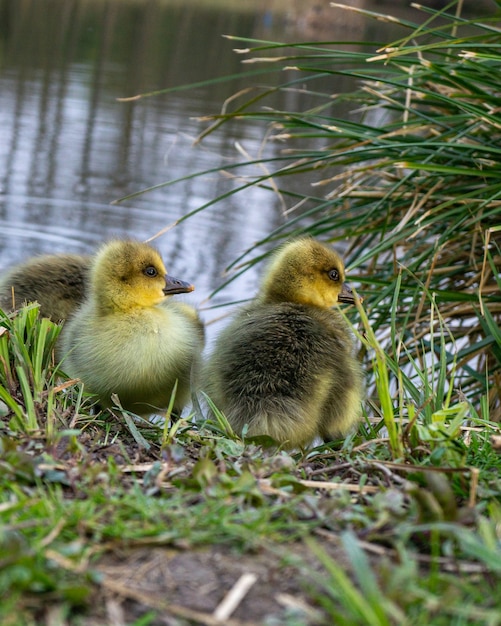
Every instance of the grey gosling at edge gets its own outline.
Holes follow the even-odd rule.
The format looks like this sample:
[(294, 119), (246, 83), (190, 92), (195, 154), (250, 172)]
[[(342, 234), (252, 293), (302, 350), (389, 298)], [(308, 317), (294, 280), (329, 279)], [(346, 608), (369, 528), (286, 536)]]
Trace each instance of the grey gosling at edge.
[(353, 302), (355, 297), (345, 282), (344, 262), (333, 250), (312, 239), (304, 238), (287, 243), (274, 254), (257, 296), (252, 303), (242, 308), (217, 338), (214, 349), (204, 369), (202, 388), (218, 409), (224, 413), (235, 432), (241, 434), (247, 424), (247, 436), (268, 435), (287, 448), (305, 447), (320, 435), (325, 441), (344, 434), (360, 419), (363, 390), (363, 379), (360, 366), (354, 355), (353, 339), (349, 327), (336, 307), (339, 302)]
[(111, 396), (116, 393), (123, 408), (141, 415), (148, 415), (167, 408), (177, 380), (174, 413), (179, 414), (190, 398), (190, 379), (192, 368), (197, 368), (204, 342), (203, 326), (194, 308), (182, 303), (169, 301), (167, 296), (193, 291), (194, 287), (186, 282), (168, 276), (160, 254), (149, 245), (140, 242), (115, 240), (105, 244), (95, 256), (90, 271), (88, 295), (85, 301), (65, 325), (62, 332), (62, 368), (68, 375), (81, 379), (88, 391), (98, 395), (101, 406), (112, 406)]
[(40, 314), (51, 319), (55, 322), (66, 319), (71, 316), (84, 300), (91, 258), (90, 256), (71, 254), (55, 254), (33, 257), (24, 263), (11, 267), (0, 279), (0, 308), (6, 311), (14, 310), (29, 302), (38, 302), (40, 306)]

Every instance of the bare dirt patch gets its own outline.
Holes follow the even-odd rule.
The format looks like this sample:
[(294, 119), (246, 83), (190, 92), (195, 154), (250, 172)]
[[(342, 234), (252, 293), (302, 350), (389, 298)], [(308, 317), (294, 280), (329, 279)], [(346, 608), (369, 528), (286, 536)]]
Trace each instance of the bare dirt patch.
[[(102, 576), (101, 612), (86, 623), (97, 624), (99, 619), (108, 619), (121, 613), (125, 624), (152, 610), (155, 615), (149, 624), (156, 625), (187, 623), (245, 625), (269, 623), (287, 624), (292, 615), (301, 616), (301, 624), (312, 625), (321, 622), (321, 615), (306, 596), (305, 589), (311, 584), (306, 570), (299, 562), (313, 566), (311, 554), (303, 544), (293, 544), (287, 548), (281, 547), (282, 555), (286, 551), (298, 558), (298, 565), (286, 563), (281, 555), (273, 549), (264, 548), (255, 554), (243, 554), (221, 545), (193, 550), (180, 550), (164, 548), (143, 548), (111, 553), (101, 559), (96, 568)], [(256, 580), (247, 590), (228, 619), (223, 622), (216, 620), (215, 612), (225, 598), (243, 576), (253, 574)]]

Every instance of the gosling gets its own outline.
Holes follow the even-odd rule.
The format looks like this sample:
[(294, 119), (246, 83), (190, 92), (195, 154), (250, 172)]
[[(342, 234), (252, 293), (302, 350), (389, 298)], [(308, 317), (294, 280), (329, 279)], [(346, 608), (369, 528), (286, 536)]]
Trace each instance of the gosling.
[(14, 310), (28, 303), (39, 302), (41, 316), (47, 317), (56, 322), (68, 319), (83, 302), (85, 294), (91, 257), (82, 255), (70, 254), (54, 254), (37, 256), (8, 270), (0, 280), (0, 308), (6, 311)]
[(192, 370), (196, 372), (204, 341), (203, 326), (195, 310), (187, 304), (167, 301), (170, 295), (194, 291), (194, 287), (188, 283), (169, 276), (158, 252), (148, 244), (132, 241), (114, 240), (104, 245), (95, 256), (90, 270), (88, 294), (86, 300), (63, 327), (62, 338), (63, 369), (72, 377), (80, 378), (89, 392), (97, 395), (101, 406), (108, 407), (112, 405), (112, 394), (117, 394), (123, 409), (145, 416), (167, 409), (176, 385), (173, 410), (176, 415), (180, 414), (190, 397), (190, 378)]
[(224, 413), (235, 432), (242, 435), (245, 425), (247, 436), (267, 435), (286, 448), (306, 447), (318, 437), (328, 440), (346, 433), (361, 418), (361, 402), (363, 394), (363, 379), (360, 365), (354, 355), (353, 339), (349, 327), (337, 308), (338, 302), (354, 302), (353, 292), (345, 283), (344, 265), (340, 257), (331, 249), (312, 239), (304, 238), (284, 244), (275, 254), (264, 277), (257, 297), (241, 310), (217, 338), (213, 352), (204, 368), (203, 388), (216, 407)]

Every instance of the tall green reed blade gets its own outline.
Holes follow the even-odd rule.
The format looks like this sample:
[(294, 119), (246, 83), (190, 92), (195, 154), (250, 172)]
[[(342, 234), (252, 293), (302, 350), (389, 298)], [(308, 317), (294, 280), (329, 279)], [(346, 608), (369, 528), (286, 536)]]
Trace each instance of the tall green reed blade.
[(202, 392), (201, 394), (215, 421), (218, 427), (223, 434), (227, 437), (234, 440), (238, 440), (239, 438), (233, 430), (227, 418), (223, 412), (219, 410), (209, 396)]
[(342, 542), (354, 571), (358, 586), (354, 583), (346, 573), (343, 566), (338, 563), (332, 558), (315, 542), (307, 539), (307, 545), (325, 569), (328, 576), (316, 576), (318, 581), (327, 595), (335, 600), (335, 604), (344, 608), (343, 612), (334, 609), (330, 616), (337, 623), (363, 624), (369, 626), (390, 626), (393, 622), (391, 618), (398, 617), (401, 621), (403, 617), (400, 611), (380, 590), (373, 572), (354, 535), (350, 533), (343, 533)]
[[(399, 20), (383, 13), (360, 11), (375, 19), (401, 23), (406, 33), (395, 41), (338, 43), (334, 42), (282, 43), (231, 37), (243, 43), (242, 57), (252, 69), (247, 75), (248, 87), (219, 114), (206, 118), (209, 126), (200, 132), (200, 138), (221, 128), (226, 122), (254, 124), (266, 139), (262, 158), (242, 160), (240, 153), (233, 163), (225, 163), (223, 171), (233, 173), (235, 185), (183, 217), (181, 221), (256, 185), (270, 192), (270, 203), (280, 203), (288, 218), (236, 261), (237, 269), (228, 282), (243, 272), (262, 256), (262, 249), (293, 235), (307, 234), (335, 241), (347, 241), (346, 261), (362, 285), (371, 324), (381, 345), (376, 362), (380, 388), (386, 386), (385, 375), (380, 372), (384, 359), (381, 352), (395, 353), (387, 321), (406, 339), (406, 353), (417, 366), (421, 353), (431, 349), (422, 340), (430, 327), (424, 315), (410, 316), (408, 307), (394, 307), (393, 291), (400, 265), (408, 270), (399, 280), (400, 301), (412, 304), (416, 295), (415, 280), (436, 296), (436, 313), (453, 332), (458, 352), (456, 376), (469, 400), (476, 408), (491, 388), (491, 415), (501, 417), (500, 361), (492, 353), (498, 343), (484, 319), (477, 316), (474, 306), (479, 302), (478, 284), (494, 324), (501, 325), (500, 262), (501, 170), (501, 55), (497, 14), (469, 18), (463, 17), (461, 0), (438, 10), (420, 6), (414, 22)], [(434, 389), (446, 387), (444, 364), (437, 365), (436, 380), (426, 379)], [(337, 77), (352, 77), (354, 88), (345, 94), (337, 93)], [(268, 71), (272, 86), (253, 85), (259, 63), (261, 77)], [(260, 165), (269, 173), (238, 179), (240, 173)], [(439, 353), (440, 327), (427, 338)], [(207, 172), (195, 172), (185, 179), (203, 175)], [(182, 181), (166, 181), (160, 185), (173, 185)], [(484, 374), (487, 361), (489, 376), (487, 383)], [(385, 365), (397, 368), (390, 358)], [(289, 93), (295, 93), (293, 109)], [(402, 384), (409, 382), (397, 372)]]
[(47, 375), (50, 368), (54, 366), (54, 351), (56, 342), (61, 330), (61, 326), (53, 323), (48, 318), (41, 318), (36, 332), (33, 339), (33, 357), (32, 370), (34, 390), (39, 400), (41, 394), (47, 383)]
[(0, 398), (5, 404), (8, 409), (12, 412), (18, 428), (22, 430), (24, 429), (25, 422), (23, 409), (18, 403), (7, 389), (0, 383)]
[(356, 298), (356, 304), (361, 320), (364, 334), (358, 336), (361, 338), (368, 350), (373, 352), (373, 369), (375, 380), (375, 385), (380, 403), (385, 427), (388, 433), (391, 451), (394, 458), (402, 458), (404, 454), (404, 450), (402, 440), (396, 423), (394, 411), (388, 371), (388, 358), (384, 351), (373, 330), (367, 315), (363, 307), (358, 298)]
[(36, 406), (33, 392), (33, 388), (26, 373), (25, 367), (21, 366), (16, 366), (16, 371), (23, 400), (24, 406), (24, 417), (26, 421), (26, 426), (28, 430), (37, 430), (41, 427), (38, 421), (38, 412)]

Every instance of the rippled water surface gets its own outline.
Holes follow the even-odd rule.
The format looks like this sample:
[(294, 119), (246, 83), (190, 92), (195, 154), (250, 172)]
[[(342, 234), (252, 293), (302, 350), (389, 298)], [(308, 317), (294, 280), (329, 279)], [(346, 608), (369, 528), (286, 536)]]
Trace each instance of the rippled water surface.
[[(238, 158), (237, 141), (249, 155), (258, 155), (266, 131), (240, 123), (226, 126), (197, 146), (193, 141), (204, 127), (197, 118), (220, 110), (225, 99), (247, 85), (239, 75), (242, 59), (231, 50), (236, 45), (221, 36), (226, 33), (277, 40), (296, 37), (306, 39), (323, 35), (334, 38), (364, 36), (364, 24), (338, 24), (338, 32), (318, 32), (325, 24), (310, 18), (318, 14), (318, 3), (249, 1), (242, 4), (155, 0), (0, 0), (0, 270), (33, 254), (63, 251), (90, 252), (102, 241), (115, 235), (148, 239), (190, 211), (195, 210), (232, 187), (227, 177), (214, 173), (155, 190), (114, 205), (110, 202), (145, 188), (228, 163)], [(272, 193), (251, 188), (199, 213), (156, 239), (170, 272), (197, 285), (190, 301), (199, 305), (222, 281), (223, 268), (240, 253), (284, 221), (282, 209)], [(234, 81), (125, 102), (118, 99), (229, 74), (236, 74)], [(256, 283), (255, 272), (249, 272), (217, 296), (223, 303), (252, 296)], [(344, 88), (337, 78), (336, 90)]]

